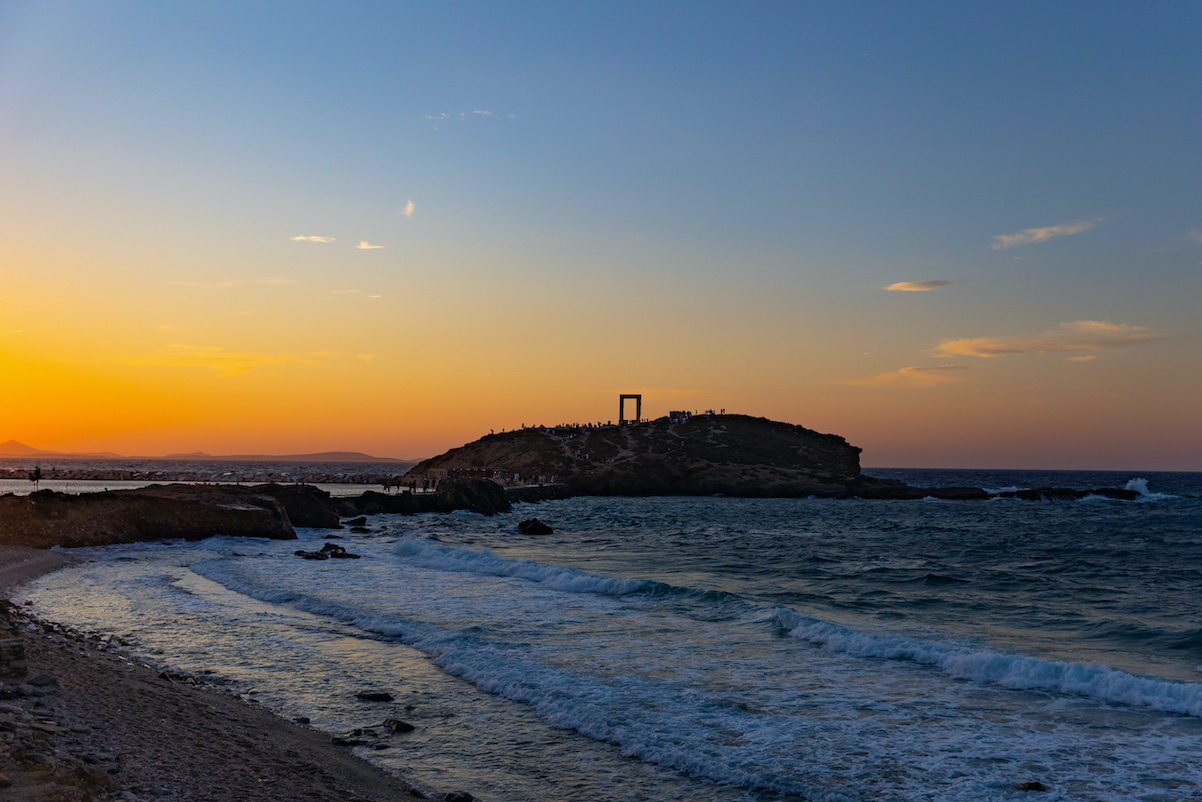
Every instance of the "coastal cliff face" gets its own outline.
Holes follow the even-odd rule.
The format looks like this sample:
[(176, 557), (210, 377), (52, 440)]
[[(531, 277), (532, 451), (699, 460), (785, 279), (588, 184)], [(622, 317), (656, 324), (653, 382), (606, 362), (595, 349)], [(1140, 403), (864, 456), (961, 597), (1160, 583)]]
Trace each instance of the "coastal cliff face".
[(887, 486), (860, 474), (859, 450), (837, 435), (823, 434), (795, 425), (740, 415), (697, 415), (677, 423), (664, 417), (644, 424), (595, 428), (525, 429), (491, 435), (417, 464), (410, 473), (417, 477), (434, 468), (487, 467), (520, 474), (523, 480), (554, 476), (577, 493), (591, 495), (727, 495), (753, 497), (845, 496), (858, 494), (857, 490), (884, 492)]

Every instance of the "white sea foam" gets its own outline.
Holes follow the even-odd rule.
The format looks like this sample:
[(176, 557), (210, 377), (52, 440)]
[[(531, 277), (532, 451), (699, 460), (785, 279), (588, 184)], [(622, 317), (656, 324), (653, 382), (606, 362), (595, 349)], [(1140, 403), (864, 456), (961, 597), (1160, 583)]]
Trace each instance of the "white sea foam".
[[(825, 650), (860, 658), (902, 660), (933, 667), (954, 678), (1015, 689), (1036, 690), (1083, 696), (1160, 711), (1202, 717), (1202, 685), (1132, 675), (1106, 666), (1056, 661), (963, 646), (941, 640), (868, 632), (805, 616), (787, 607), (761, 608), (760, 618), (771, 618), (792, 637), (819, 645)], [(688, 589), (676, 588), (653, 581), (596, 575), (568, 567), (501, 557), (488, 550), (456, 548), (425, 539), (404, 540), (394, 548), (396, 556), (410, 564), (442, 571), (528, 580), (546, 590), (616, 597), (639, 592), (689, 593)], [(438, 634), (414, 631), (412, 624), (397, 624), (392, 619), (365, 614), (361, 609), (347, 608), (292, 590), (268, 588), (243, 581), (214, 564), (193, 566), (231, 589), (264, 601), (290, 604), (311, 613), (335, 617), (377, 634), (403, 638), (425, 650), (435, 650), (435, 642), (459, 636), (442, 629)], [(486, 682), (482, 675), (459, 674), (475, 682)]]
[(527, 560), (517, 560), (500, 557), (488, 549), (477, 550), (452, 548), (424, 538), (404, 540), (396, 548), (396, 555), (410, 563), (438, 570), (504, 577), (520, 578), (540, 583), (559, 591), (621, 596), (630, 593), (654, 591), (668, 586), (646, 580), (608, 577), (588, 573), (568, 567), (545, 564)]
[(789, 609), (778, 608), (772, 613), (789, 636), (816, 644), (829, 651), (849, 654), (858, 657), (909, 661), (935, 667), (953, 677), (1015, 689), (1042, 690), (1083, 696), (1166, 712), (1202, 717), (1202, 684), (1179, 682), (1136, 676), (1105, 666), (1057, 661), (958, 646), (936, 640), (926, 641), (899, 635), (873, 634), (803, 616)]
[(262, 601), (286, 604), (295, 609), (348, 622), (362, 631), (397, 639), (429, 655), (437, 667), (485, 691), (530, 706), (550, 727), (581, 732), (588, 737), (618, 745), (623, 755), (674, 768), (689, 775), (742, 787), (768, 789), (787, 794), (803, 794), (816, 802), (855, 802), (862, 798), (819, 775), (782, 772), (764, 763), (763, 751), (757, 743), (734, 749), (713, 747), (708, 740), (707, 718), (696, 711), (707, 701), (694, 691), (665, 687), (659, 682), (628, 675), (618, 684), (599, 682), (585, 673), (548, 664), (539, 659), (530, 644), (513, 644), (476, 632), (450, 629), (431, 623), (372, 613), (326, 598), (318, 592), (276, 590), (245, 576), (227, 561), (218, 559), (194, 564), (191, 569), (237, 593)]
[(1140, 478), (1136, 478), (1126, 482), (1125, 489), (1136, 491), (1141, 495), (1138, 501), (1151, 501), (1160, 500), (1168, 498), (1176, 498), (1173, 495), (1149, 491), (1147, 480)]

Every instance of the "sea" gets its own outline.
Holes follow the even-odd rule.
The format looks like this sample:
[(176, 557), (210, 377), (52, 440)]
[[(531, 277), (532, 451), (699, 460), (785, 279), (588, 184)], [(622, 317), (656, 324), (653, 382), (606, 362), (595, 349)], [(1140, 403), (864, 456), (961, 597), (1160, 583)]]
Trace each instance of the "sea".
[[(537, 800), (814, 800), (1181, 800), (1202, 798), (1202, 473), (866, 470), (918, 486), (1132, 488), (1141, 494), (1135, 502), (1092, 497), (1077, 501), (894, 501), (704, 497), (579, 498), (518, 505), (508, 514), (377, 515), (336, 542), (363, 559), (310, 561), (293, 552), (320, 546), (328, 531), (299, 529), (300, 542), (225, 538), (71, 550), (86, 561), (48, 576), (20, 591), (38, 615), (121, 642), (146, 661), (205, 679), (280, 714), (333, 734), (374, 727), (357, 753), (432, 792), (465, 791), (486, 802)], [(517, 523), (535, 516), (554, 528), (552, 535), (520, 535)], [(412, 733), (384, 733), (385, 718), (411, 723)], [(390, 702), (364, 701), (361, 691), (391, 693)]]

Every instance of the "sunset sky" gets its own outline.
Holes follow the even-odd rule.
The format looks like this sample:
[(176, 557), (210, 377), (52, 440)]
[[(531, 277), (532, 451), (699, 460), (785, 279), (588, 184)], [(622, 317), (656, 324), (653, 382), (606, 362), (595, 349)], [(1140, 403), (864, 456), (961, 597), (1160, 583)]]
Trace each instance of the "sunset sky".
[(429, 456), (502, 427), (616, 419), (618, 393), (642, 393), (644, 415), (715, 407), (845, 435), (869, 466), (1202, 470), (1202, 3), (808, 3), (0, 2), (0, 437), (59, 451), (279, 453), (349, 450), (406, 458)]

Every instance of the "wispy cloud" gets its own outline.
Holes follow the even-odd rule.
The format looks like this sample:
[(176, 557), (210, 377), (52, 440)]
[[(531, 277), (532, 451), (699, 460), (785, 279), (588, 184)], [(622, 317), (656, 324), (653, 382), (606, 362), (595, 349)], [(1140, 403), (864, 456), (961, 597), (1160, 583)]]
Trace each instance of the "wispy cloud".
[(182, 286), (204, 288), (215, 288), (222, 289), (250, 285), (290, 285), (295, 284), (295, 280), (281, 277), (264, 277), (255, 279), (228, 279), (217, 282), (191, 282), (185, 281), (165, 282), (169, 286)]
[(972, 369), (968, 366), (953, 365), (907, 367), (896, 371), (879, 374), (870, 378), (845, 380), (835, 383), (856, 386), (864, 386), (922, 388), (958, 382), (967, 378), (963, 373)]
[(361, 360), (368, 361), (375, 357), (377, 355), (373, 353), (368, 353), (364, 354), (356, 354), (357, 358)]
[(384, 297), (378, 294), (370, 294), (358, 289), (334, 289), (329, 291), (332, 294), (347, 295), (360, 295), (370, 299), (376, 299)]
[(1202, 244), (1202, 230), (1197, 229), (1193, 229), (1186, 234), (1186, 238), (1192, 241), (1197, 243)]
[(1088, 351), (1095, 352), (1117, 350), (1145, 343), (1156, 338), (1145, 327), (1116, 324), (1106, 321), (1081, 320), (1060, 323), (1058, 328), (1034, 337), (972, 338), (946, 341), (940, 344), (937, 353), (941, 356), (973, 356), (987, 358), (1033, 352), (1040, 353), (1074, 351)]
[(336, 241), (336, 239), (332, 237), (316, 236), (309, 236), (301, 235), (299, 236), (290, 237), (292, 241), (302, 241), (322, 243), (327, 243)]
[(1098, 224), (1094, 221), (1081, 221), (1071, 223), (1039, 228), (1030, 228), (1014, 234), (993, 236), (994, 241), (991, 247), (995, 250), (1005, 249), (1045, 241), (1053, 238), (1072, 235), (1089, 231)]
[(911, 281), (897, 282), (882, 289), (889, 291), (918, 292), (924, 292), (939, 289), (962, 280), (928, 280), (924, 281)]
[(362, 239), (356, 247), (356, 248), (361, 250), (376, 249), (381, 249), (386, 246), (374, 245), (371, 244), (367, 241)]
[(1066, 361), (1079, 362), (1085, 362), (1095, 360), (1098, 358), (1098, 355), (1094, 354), (1092, 355), (1078, 356), (1066, 357)]
[[(467, 112), (449, 113), (445, 112), (434, 115), (426, 115), (427, 120), (434, 122), (463, 121), (473, 119), (510, 120), (516, 117), (512, 114), (503, 114), (488, 110), (473, 110), (470, 114)], [(479, 115), (478, 119), (473, 115)]]
[(405, 206), (401, 209), (400, 213), (407, 218), (412, 216), (415, 209), (415, 204), (412, 200), (408, 200)]

